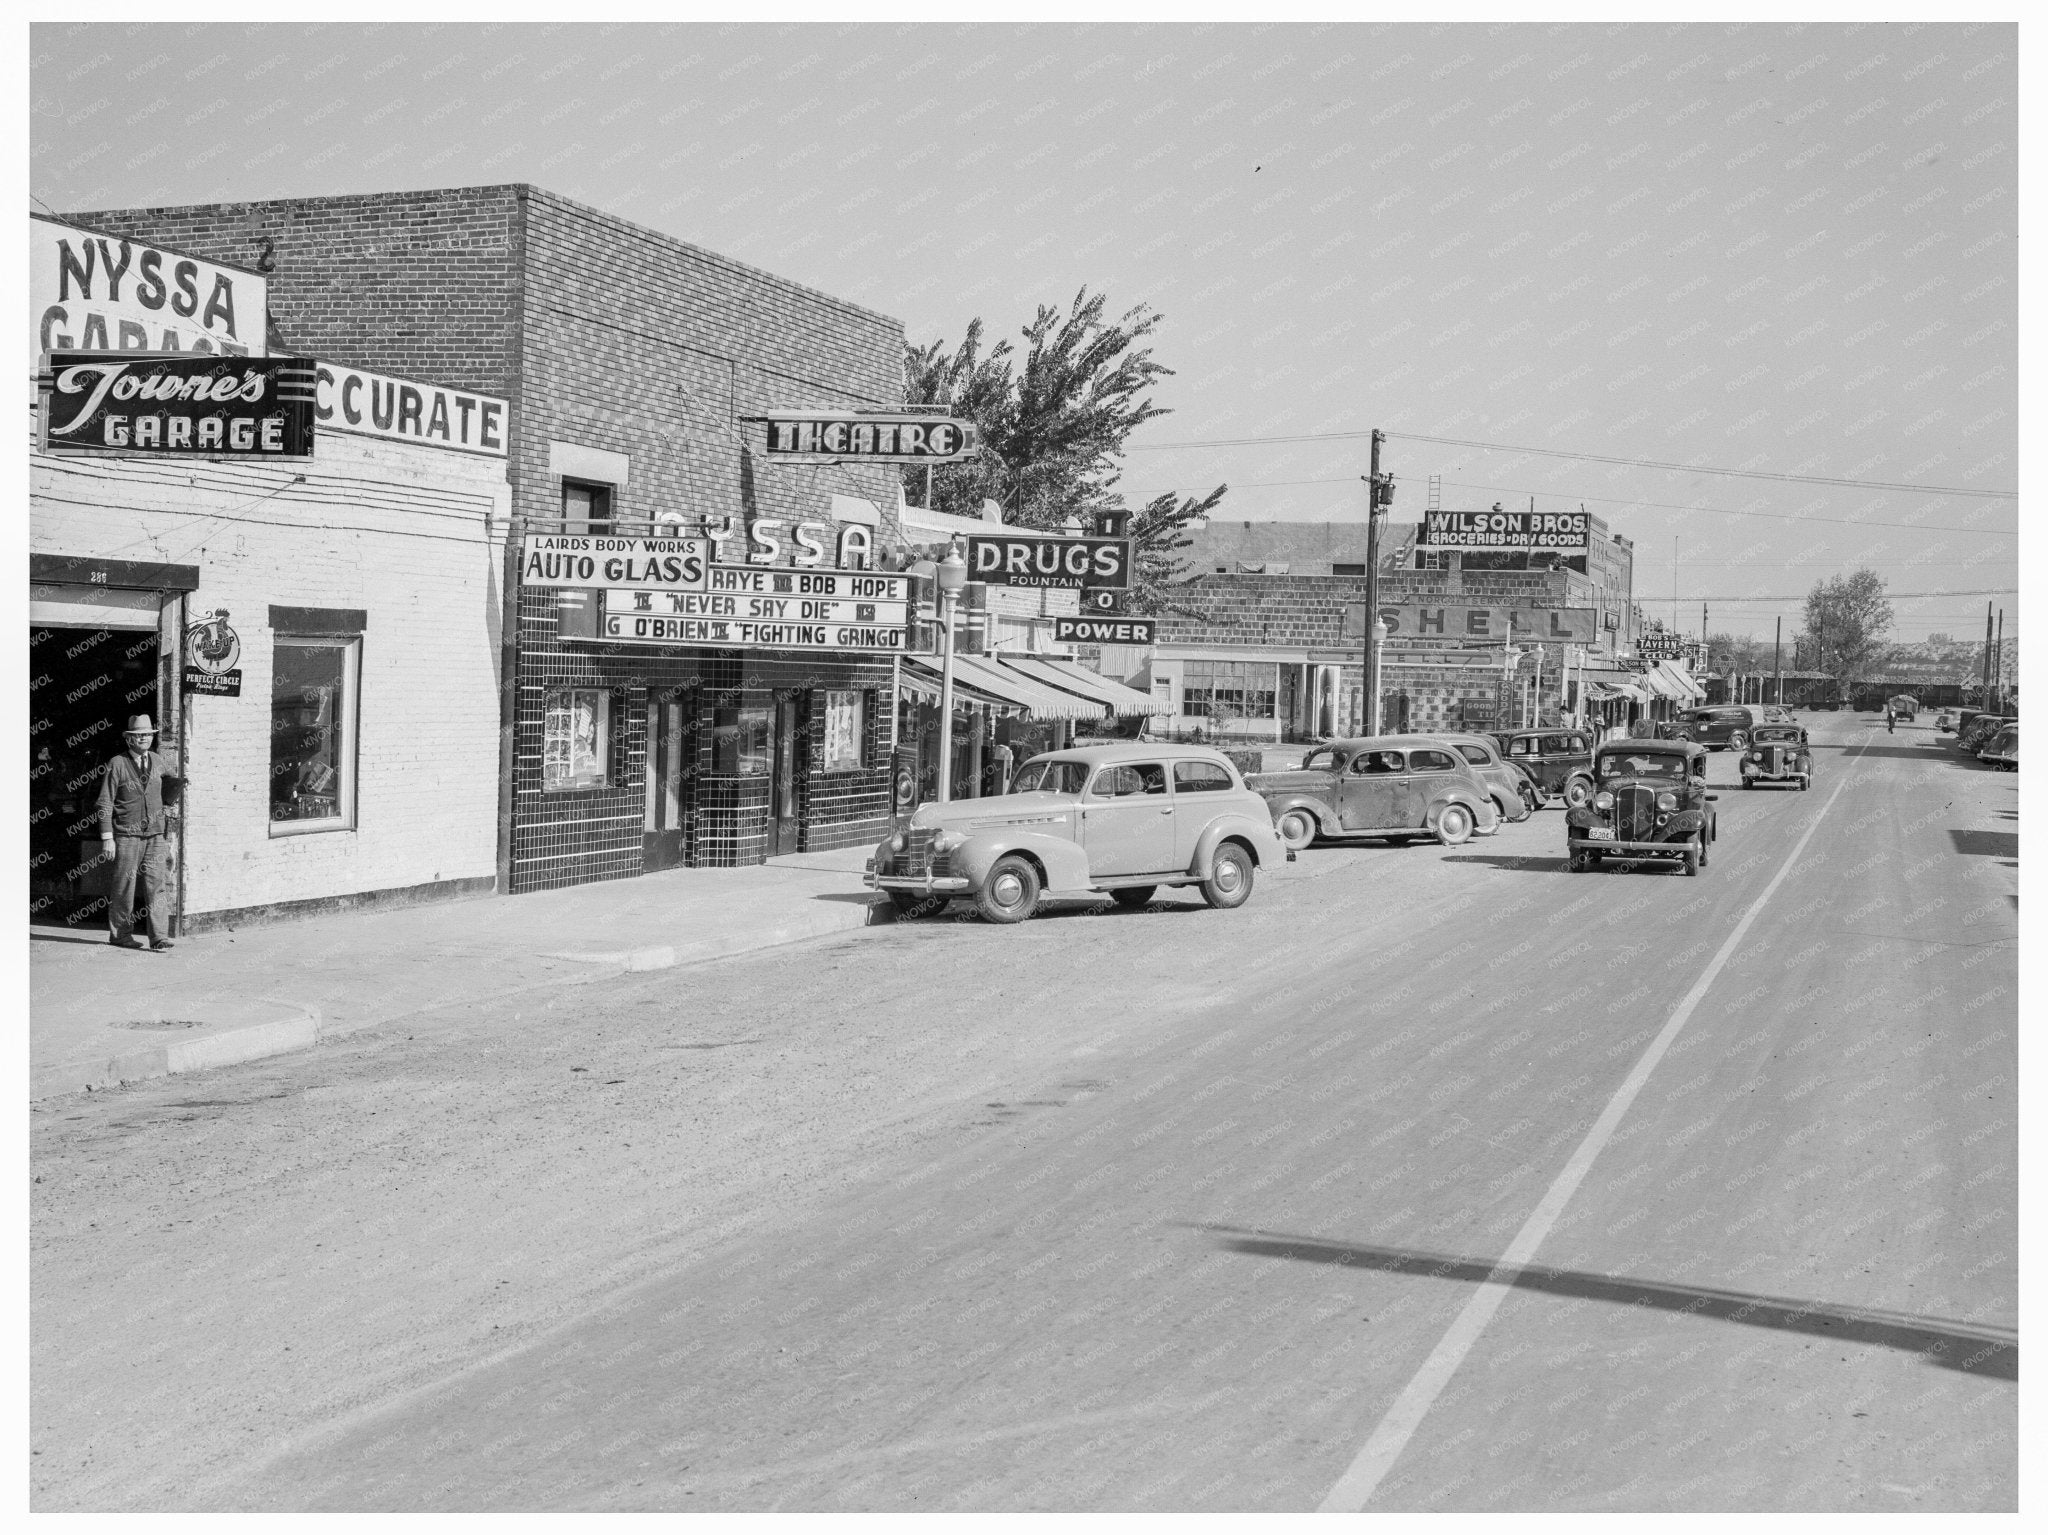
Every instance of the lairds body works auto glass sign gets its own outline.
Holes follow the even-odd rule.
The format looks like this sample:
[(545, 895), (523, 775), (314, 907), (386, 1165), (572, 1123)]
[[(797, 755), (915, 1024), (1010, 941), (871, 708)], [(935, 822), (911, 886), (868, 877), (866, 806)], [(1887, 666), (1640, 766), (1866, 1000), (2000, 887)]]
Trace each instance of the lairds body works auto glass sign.
[(522, 586), (546, 588), (677, 590), (704, 590), (709, 559), (708, 539), (549, 534), (527, 536), (522, 549), (520, 576)]
[(49, 382), (44, 397), (44, 445), (50, 449), (102, 453), (193, 454), (285, 459), (311, 457), (314, 437), (314, 365), (309, 359), (197, 356), (131, 356), (58, 352), (50, 354)]

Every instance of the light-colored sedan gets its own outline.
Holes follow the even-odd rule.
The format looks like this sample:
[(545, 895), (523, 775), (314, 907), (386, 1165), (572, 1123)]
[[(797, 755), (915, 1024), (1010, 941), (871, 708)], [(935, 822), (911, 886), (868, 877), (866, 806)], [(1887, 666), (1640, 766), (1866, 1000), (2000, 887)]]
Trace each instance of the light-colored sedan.
[(1227, 758), (1211, 747), (1132, 742), (1042, 754), (1023, 764), (1008, 795), (922, 805), (878, 847), (868, 865), (866, 884), (887, 894), (900, 911), (913, 915), (936, 911), (957, 896), (971, 899), (985, 919), (1006, 924), (1026, 920), (1043, 900), (1090, 899), (1106, 894), (1120, 907), (1142, 909), (1161, 887), (1196, 886), (1209, 906), (1226, 909), (1242, 906), (1252, 893), (1257, 870), (1284, 862), (1293, 855), (1279, 841), (1264, 799), (1249, 789)]

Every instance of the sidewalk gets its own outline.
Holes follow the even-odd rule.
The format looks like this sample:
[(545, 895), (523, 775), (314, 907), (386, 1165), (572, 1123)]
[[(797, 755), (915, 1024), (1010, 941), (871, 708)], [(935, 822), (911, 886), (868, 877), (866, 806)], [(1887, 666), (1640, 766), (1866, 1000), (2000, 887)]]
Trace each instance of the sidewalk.
[(867, 925), (874, 896), (860, 882), (868, 846), (732, 869), (680, 870), (553, 891), (333, 916), (181, 938), (168, 954), (114, 949), (101, 931), (30, 929), (31, 1099), (269, 1056), (429, 1009), (613, 974), (695, 963)]

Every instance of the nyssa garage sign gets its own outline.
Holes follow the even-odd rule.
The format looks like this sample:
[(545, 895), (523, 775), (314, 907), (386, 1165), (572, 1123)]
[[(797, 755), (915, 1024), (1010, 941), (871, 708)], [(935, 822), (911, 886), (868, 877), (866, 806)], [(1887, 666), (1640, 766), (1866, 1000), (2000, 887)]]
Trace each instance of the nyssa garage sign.
[(46, 351), (190, 352), (264, 356), (267, 336), (267, 279), (260, 274), (124, 238), (100, 235), (30, 214), (29, 272), (32, 373)]

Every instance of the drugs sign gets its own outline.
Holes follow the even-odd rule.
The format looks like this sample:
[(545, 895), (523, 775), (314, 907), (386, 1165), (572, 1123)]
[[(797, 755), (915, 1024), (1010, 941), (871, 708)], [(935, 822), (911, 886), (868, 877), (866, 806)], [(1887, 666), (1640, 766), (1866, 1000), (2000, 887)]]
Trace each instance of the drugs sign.
[(315, 364), (309, 359), (192, 355), (132, 355), (53, 352), (43, 403), (43, 441), (48, 449), (93, 452), (214, 455), (282, 459), (311, 457), (314, 443)]
[(1156, 642), (1156, 621), (1148, 618), (1125, 618), (1117, 617), (1091, 618), (1056, 617), (1054, 621), (1054, 640), (1063, 643), (1137, 645), (1150, 645)]
[(1591, 516), (1583, 512), (1540, 513), (1500, 511), (1472, 512), (1426, 510), (1417, 547), (1488, 552), (1539, 551), (1583, 553), (1588, 549)]
[(1063, 589), (1124, 588), (1129, 585), (1130, 541), (1126, 539), (1084, 538), (1026, 535), (968, 536), (969, 579), (993, 585)]

